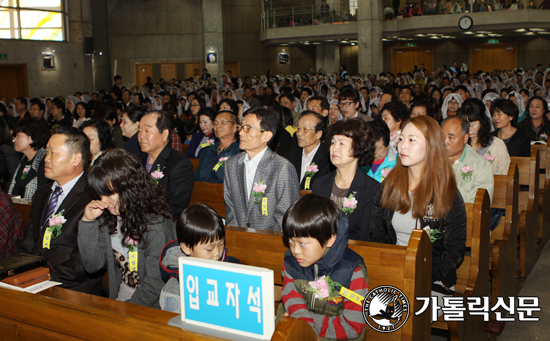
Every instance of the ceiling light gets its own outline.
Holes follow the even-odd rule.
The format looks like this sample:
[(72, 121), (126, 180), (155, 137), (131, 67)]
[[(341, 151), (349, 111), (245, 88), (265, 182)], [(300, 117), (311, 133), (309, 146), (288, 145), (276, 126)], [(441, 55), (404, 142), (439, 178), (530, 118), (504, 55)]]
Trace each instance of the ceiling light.
[(524, 32), (527, 30), (523, 29), (519, 29), (515, 30), (515, 32)]

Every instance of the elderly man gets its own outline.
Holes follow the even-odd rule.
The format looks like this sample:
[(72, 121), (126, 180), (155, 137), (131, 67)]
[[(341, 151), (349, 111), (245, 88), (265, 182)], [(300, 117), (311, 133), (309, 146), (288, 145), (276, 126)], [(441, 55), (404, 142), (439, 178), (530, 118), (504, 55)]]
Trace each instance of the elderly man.
[(261, 105), (261, 101), (253, 97), (252, 90), (249, 86), (246, 86), (244, 90), (243, 97), (243, 98), (250, 106), (250, 108), (254, 108), (262, 106)]
[(328, 117), (330, 107), (328, 102), (324, 97), (320, 96), (314, 96), (310, 98), (309, 99), (307, 103), (307, 109), (308, 111), (312, 111), (317, 113), (324, 117)]
[(339, 106), (345, 120), (354, 118), (358, 118), (363, 120), (367, 122), (372, 120), (372, 118), (360, 112), (361, 108), (360, 98), (358, 90), (357, 90), (350, 85), (343, 87), (339, 95)]
[(19, 118), (30, 117), (30, 115), (27, 109), (28, 104), (27, 100), (23, 97), (18, 97), (15, 102), (15, 111), (14, 113), (15, 117)]
[(225, 164), (224, 185), (224, 196), (226, 208), (226, 225), (277, 231), (282, 231), (282, 220), (285, 213), (290, 206), (300, 195), (299, 183), (295, 169), (289, 161), (269, 149), (268, 145), (276, 134), (278, 122), (276, 112), (261, 107), (246, 111), (243, 116), (243, 120), (239, 128), (240, 141), (239, 146), (243, 152), (230, 158)]
[(492, 202), (494, 188), (494, 180), (491, 165), (484, 157), (479, 155), (473, 148), (468, 145), (470, 124), (466, 119), (460, 116), (452, 116), (443, 121), (442, 128), (445, 135), (446, 150), (450, 162), (454, 170), (458, 189), (460, 191), (465, 203), (474, 203), (477, 189), (482, 188), (486, 188)]
[[(87, 273), (83, 267), (77, 241), (78, 224), (84, 212), (85, 207), (92, 199), (87, 187), (86, 177), (84, 171), (90, 157), (90, 142), (83, 132), (73, 127), (58, 127), (46, 146), (47, 153), (45, 157), (45, 176), (55, 182), (40, 187), (36, 192), (32, 204), (30, 219), (27, 223), (23, 242), (20, 246), (21, 251), (45, 257), (49, 264), (51, 280), (63, 283), (60, 287), (96, 295), (101, 295), (102, 273)], [(49, 218), (58, 217), (58, 224)]]
[(315, 179), (331, 172), (334, 168), (330, 161), (329, 150), (321, 141), (325, 128), (325, 118), (317, 113), (309, 110), (302, 113), (300, 116), (296, 134), (299, 148), (295, 148), (288, 152), (285, 156), (295, 167), (300, 183), (300, 189), (305, 190), (310, 190)]
[(152, 112), (142, 117), (139, 128), (138, 138), (141, 150), (143, 154), (140, 157), (144, 164), (156, 183), (165, 188), (165, 193), (171, 205), (171, 213), (174, 218), (178, 219), (181, 213), (189, 204), (191, 194), (194, 184), (194, 177), (193, 166), (187, 157), (176, 150), (172, 149), (170, 141), (171, 119), (170, 114), (162, 112)]

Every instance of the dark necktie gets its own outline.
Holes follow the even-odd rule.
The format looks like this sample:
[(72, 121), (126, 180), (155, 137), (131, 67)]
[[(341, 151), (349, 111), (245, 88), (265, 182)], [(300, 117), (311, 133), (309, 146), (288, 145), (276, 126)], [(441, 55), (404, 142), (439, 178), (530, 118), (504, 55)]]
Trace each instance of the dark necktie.
[(55, 213), (55, 209), (57, 205), (59, 197), (63, 191), (62, 187), (56, 186), (51, 196), (47, 206), (44, 214), (42, 228), (48, 224), (46, 223), (51, 216)]

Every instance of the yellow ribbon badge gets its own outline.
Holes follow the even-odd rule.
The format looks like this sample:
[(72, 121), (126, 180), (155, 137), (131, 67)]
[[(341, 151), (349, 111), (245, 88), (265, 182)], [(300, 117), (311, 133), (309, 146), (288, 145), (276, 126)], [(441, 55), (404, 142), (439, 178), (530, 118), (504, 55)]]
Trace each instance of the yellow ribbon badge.
[(310, 185), (311, 177), (306, 177), (305, 186), (305, 190), (309, 190), (310, 189)]
[(43, 248), (46, 249), (50, 249), (50, 245), (52, 234), (51, 230), (48, 228), (46, 228), (46, 229), (43, 240)]
[(264, 215), (268, 216), (268, 212), (267, 210), (268, 206), (267, 201), (267, 197), (263, 197), (262, 200), (262, 215)]
[(362, 306), (362, 303), (364, 299), (364, 297), (344, 287), (342, 287), (340, 291), (340, 295), (357, 304)]
[(215, 171), (217, 171), (220, 167), (222, 164), (221, 162), (218, 162), (213, 169)]
[(129, 254), (129, 270), (132, 272), (137, 272), (138, 270), (138, 255), (137, 251), (130, 251)]

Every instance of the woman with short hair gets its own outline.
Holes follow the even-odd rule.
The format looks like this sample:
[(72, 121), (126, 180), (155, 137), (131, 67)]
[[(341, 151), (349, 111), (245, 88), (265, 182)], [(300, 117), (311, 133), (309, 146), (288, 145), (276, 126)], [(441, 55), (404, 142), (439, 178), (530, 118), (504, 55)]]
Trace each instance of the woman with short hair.
[(109, 149), (113, 147), (112, 140), (111, 129), (109, 125), (106, 121), (102, 120), (98, 120), (94, 119), (86, 122), (81, 126), (82, 131), (86, 134), (90, 142), (90, 167), (94, 165), (95, 160), (104, 152)]

